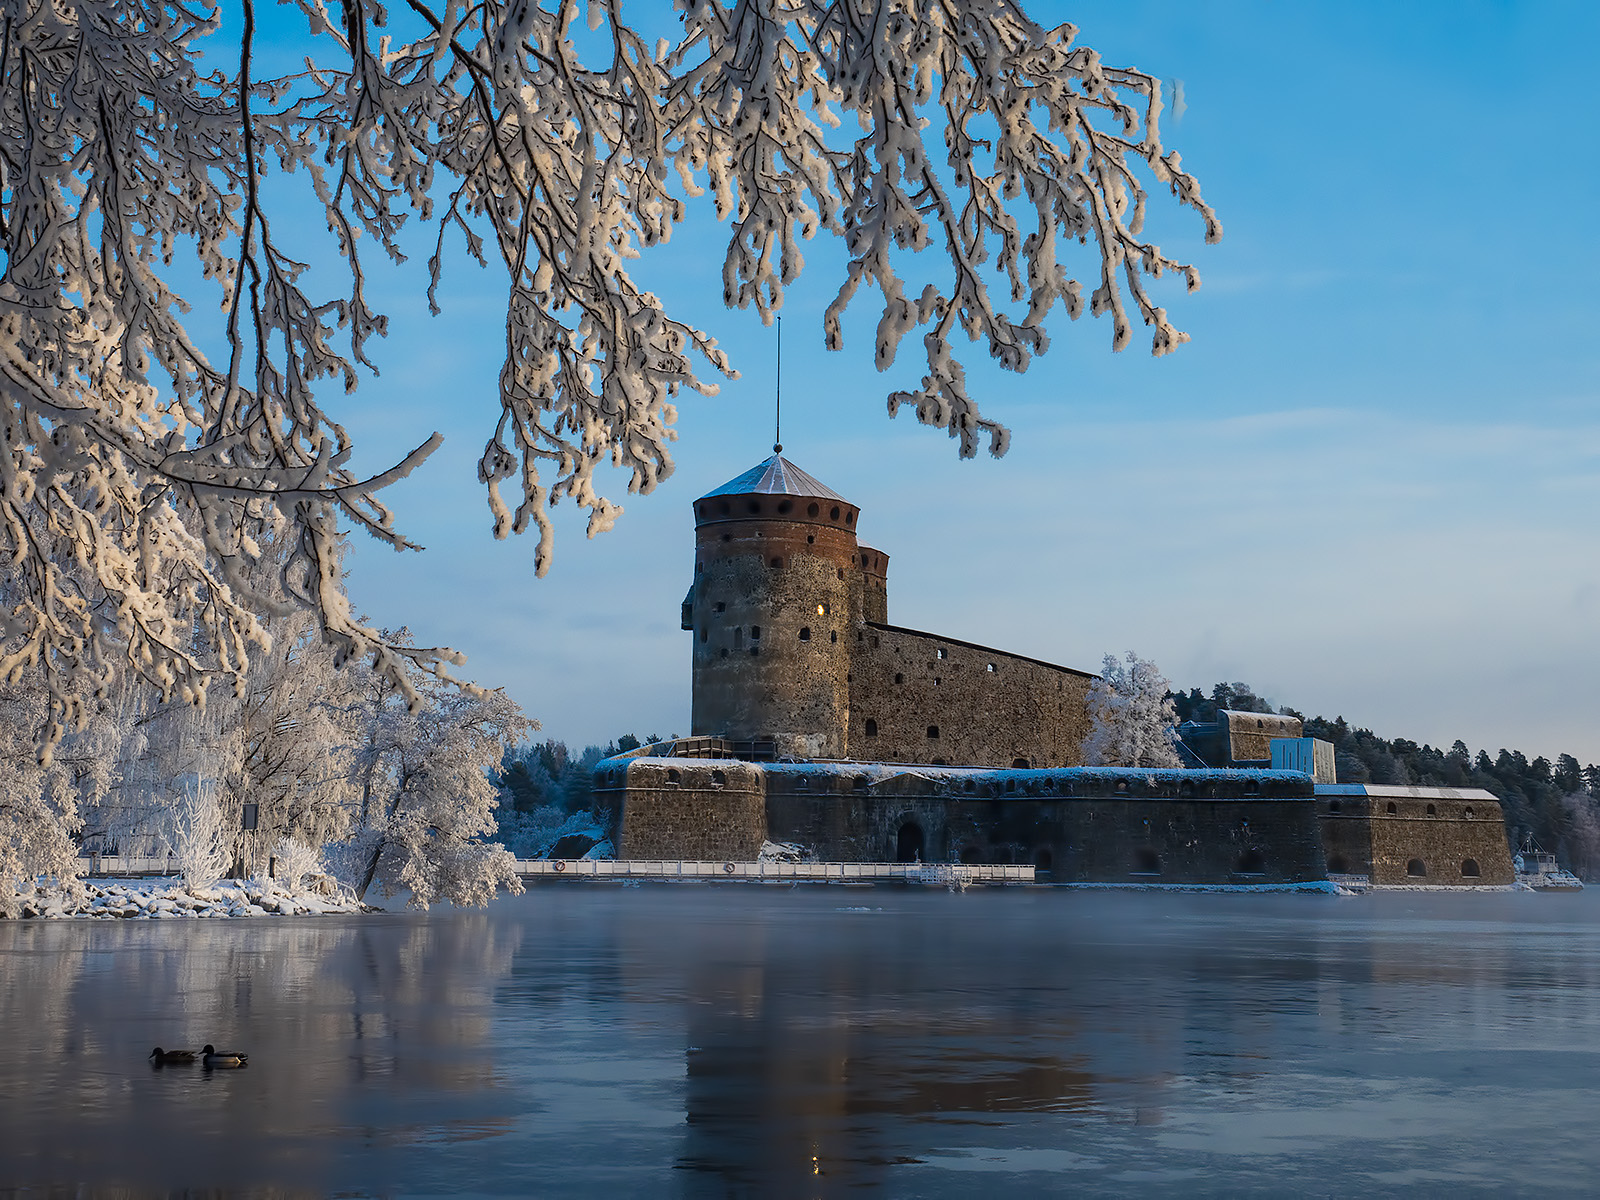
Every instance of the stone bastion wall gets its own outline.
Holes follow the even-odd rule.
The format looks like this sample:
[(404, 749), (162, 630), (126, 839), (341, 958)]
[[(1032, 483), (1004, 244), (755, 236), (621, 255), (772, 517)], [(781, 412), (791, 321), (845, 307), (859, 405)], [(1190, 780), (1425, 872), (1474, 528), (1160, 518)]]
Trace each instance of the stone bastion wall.
[(660, 757), (640, 753), (603, 762), (596, 770), (596, 798), (617, 816), (619, 858), (752, 861), (765, 841), (798, 843), (820, 861), (869, 862), (901, 861), (1032, 864), (1048, 881), (1079, 883), (1278, 884), (1318, 881), (1333, 873), (1369, 876), (1373, 884), (1505, 885), (1514, 879), (1499, 805), (1489, 793), (1475, 790), (1319, 785), (1300, 772), (1262, 770), (996, 769), (847, 762), (752, 763), (734, 759)]

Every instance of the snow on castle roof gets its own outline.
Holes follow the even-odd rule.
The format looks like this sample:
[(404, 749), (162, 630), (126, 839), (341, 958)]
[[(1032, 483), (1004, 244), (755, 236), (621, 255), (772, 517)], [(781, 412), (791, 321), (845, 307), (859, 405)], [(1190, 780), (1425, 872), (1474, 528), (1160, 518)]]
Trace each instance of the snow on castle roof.
[(838, 501), (846, 504), (850, 502), (777, 453), (701, 498), (731, 495), (764, 494), (783, 494)]

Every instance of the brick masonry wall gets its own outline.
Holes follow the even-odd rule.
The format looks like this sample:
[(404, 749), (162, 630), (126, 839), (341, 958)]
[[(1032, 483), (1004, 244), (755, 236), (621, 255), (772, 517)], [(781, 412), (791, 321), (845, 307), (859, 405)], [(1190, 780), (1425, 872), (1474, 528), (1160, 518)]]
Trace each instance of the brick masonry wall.
[(1009, 767), (1023, 759), (1029, 767), (1057, 767), (1081, 763), (1081, 745), (1088, 731), (1087, 694), (1093, 675), (921, 632), (868, 624), (853, 634), (847, 754), (854, 758), (878, 761)]

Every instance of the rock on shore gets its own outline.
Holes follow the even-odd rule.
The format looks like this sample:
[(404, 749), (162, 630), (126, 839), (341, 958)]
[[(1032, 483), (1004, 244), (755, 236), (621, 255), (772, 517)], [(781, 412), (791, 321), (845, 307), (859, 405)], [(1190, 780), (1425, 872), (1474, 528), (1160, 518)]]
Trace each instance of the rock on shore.
[(207, 889), (190, 889), (171, 878), (84, 882), (81, 899), (57, 887), (39, 887), (23, 904), (19, 915), (24, 918), (81, 919), (164, 919), (317, 915), (375, 911), (346, 891), (328, 895), (304, 890), (289, 892), (270, 880), (225, 881)]

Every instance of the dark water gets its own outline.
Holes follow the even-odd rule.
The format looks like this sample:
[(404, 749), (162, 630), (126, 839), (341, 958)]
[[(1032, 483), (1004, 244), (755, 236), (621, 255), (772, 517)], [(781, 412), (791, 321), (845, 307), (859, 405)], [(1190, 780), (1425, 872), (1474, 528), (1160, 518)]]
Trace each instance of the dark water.
[[(1600, 895), (1178, 895), (1006, 890), (955, 894), (870, 889), (579, 885), (541, 888), (478, 913), (255, 921), (0, 922), (0, 1189), (144, 1193), (183, 1188), (296, 1193), (798, 1196), (869, 1192), (927, 1196), (1069, 1191), (1087, 1194), (1579, 1194), (1600, 1192)], [(150, 1047), (211, 1041), (251, 1052), (246, 1071), (147, 1067)]]

